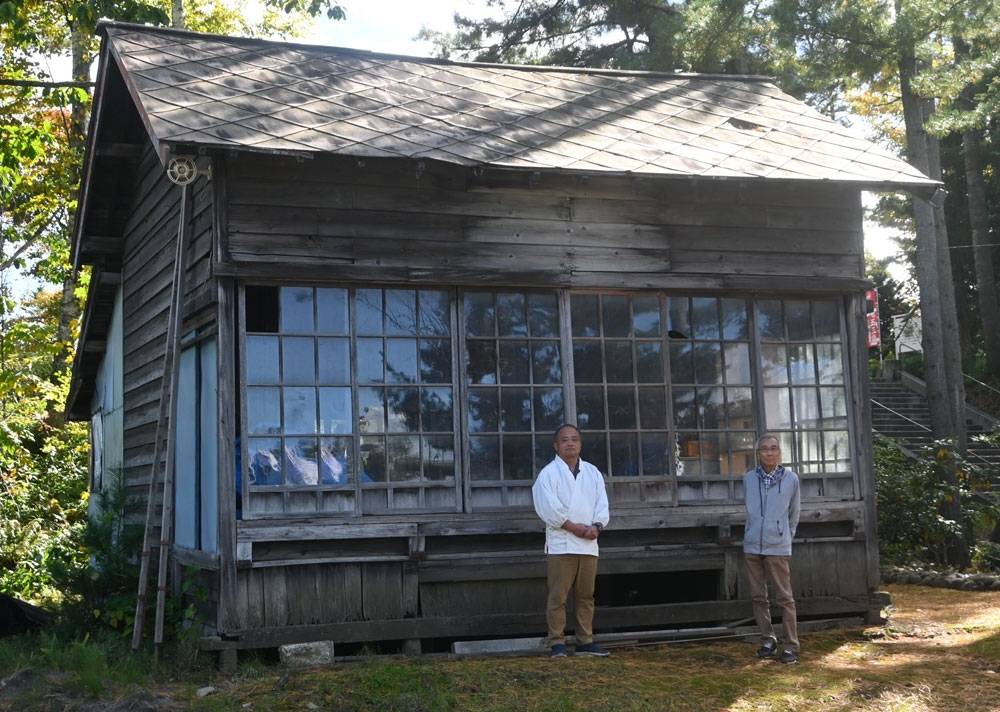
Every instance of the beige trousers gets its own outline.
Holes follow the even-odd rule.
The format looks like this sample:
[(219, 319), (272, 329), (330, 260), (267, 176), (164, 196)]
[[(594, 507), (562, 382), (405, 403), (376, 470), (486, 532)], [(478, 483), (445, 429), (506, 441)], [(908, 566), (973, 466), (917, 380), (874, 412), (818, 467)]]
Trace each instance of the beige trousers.
[(594, 595), (598, 557), (590, 555), (561, 554), (547, 556), (547, 572), (548, 594), (546, 613), (549, 646), (565, 644), (566, 604), (570, 588), (574, 589), (574, 602), (576, 622), (575, 633), (577, 645), (593, 642), (592, 624), (594, 612)]
[(770, 576), (776, 604), (781, 609), (781, 621), (785, 636), (784, 648), (798, 652), (799, 648), (796, 608), (790, 581), (790, 556), (768, 556), (752, 554), (745, 554), (745, 561), (756, 623), (760, 629), (762, 638), (777, 641), (771, 619), (766, 577)]

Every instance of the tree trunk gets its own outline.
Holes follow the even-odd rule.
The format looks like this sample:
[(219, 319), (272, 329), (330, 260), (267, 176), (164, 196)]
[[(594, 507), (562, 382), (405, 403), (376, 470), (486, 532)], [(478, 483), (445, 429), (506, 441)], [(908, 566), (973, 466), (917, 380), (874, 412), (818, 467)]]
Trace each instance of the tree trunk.
[(171, 27), (178, 29), (185, 29), (184, 18), (183, 0), (172, 0), (171, 7)]
[[(974, 128), (963, 132), (963, 152), (974, 262), (987, 373), (994, 377), (1000, 377), (1000, 315), (989, 234), (988, 215), (984, 177), (985, 169), (982, 155), (980, 133)], [(975, 87), (967, 85), (960, 94), (960, 102), (963, 109), (970, 110), (975, 107)], [(953, 43), (957, 59), (967, 57), (971, 51), (969, 45), (960, 38), (954, 38)]]
[[(928, 404), (930, 408), (932, 433), (934, 439), (950, 441), (952, 449), (965, 449), (964, 389), (962, 382), (953, 285), (943, 211), (922, 198), (914, 198), (913, 203), (917, 249), (916, 268), (923, 329), (924, 367)], [(901, 97), (903, 106), (909, 162), (930, 177), (940, 179), (940, 166), (936, 142), (931, 142), (925, 127), (924, 101), (912, 91), (911, 81), (918, 71), (915, 53), (903, 50), (899, 62)], [(965, 568), (972, 562), (967, 539), (967, 525), (962, 514), (961, 498), (957, 494), (957, 466), (953, 457), (940, 457), (936, 459), (938, 475), (957, 495), (941, 504), (941, 516), (961, 524), (962, 534), (945, 543), (948, 563)]]

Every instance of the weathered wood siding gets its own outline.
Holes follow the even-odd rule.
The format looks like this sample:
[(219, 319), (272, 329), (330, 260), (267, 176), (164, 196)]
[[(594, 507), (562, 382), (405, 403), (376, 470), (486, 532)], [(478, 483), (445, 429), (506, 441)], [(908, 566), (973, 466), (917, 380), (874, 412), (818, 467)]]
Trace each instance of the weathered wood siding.
[[(859, 194), (852, 190), (735, 181), (659, 180), (637, 177), (586, 179), (572, 176), (490, 171), (483, 175), (458, 167), (370, 159), (362, 163), (340, 156), (301, 162), (242, 156), (230, 166), (228, 240), (235, 273), (246, 276), (360, 281), (401, 280), (451, 284), (496, 283), (591, 287), (706, 289), (731, 287), (818, 291), (843, 281), (854, 283), (864, 274)], [(784, 279), (761, 284), (759, 277)]]
[[(177, 239), (182, 188), (170, 182), (150, 145), (139, 166), (130, 218), (125, 231), (122, 263), (123, 285), (123, 309), (124, 470), (130, 488), (145, 501), (148, 490), (164, 374), (164, 359)], [(195, 317), (200, 326), (213, 319), (209, 299), (212, 228), (212, 192), (204, 180), (190, 188), (191, 212), (190, 242), (187, 248), (185, 315), (187, 320), (181, 332), (192, 327)]]

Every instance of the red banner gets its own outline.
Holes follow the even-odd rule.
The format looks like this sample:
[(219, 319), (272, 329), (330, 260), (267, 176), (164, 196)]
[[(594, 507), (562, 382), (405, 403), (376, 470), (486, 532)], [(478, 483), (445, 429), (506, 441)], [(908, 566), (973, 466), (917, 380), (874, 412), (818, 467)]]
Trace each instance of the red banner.
[(870, 348), (880, 346), (881, 341), (880, 336), (880, 328), (877, 290), (870, 290), (866, 292), (867, 308), (868, 346)]

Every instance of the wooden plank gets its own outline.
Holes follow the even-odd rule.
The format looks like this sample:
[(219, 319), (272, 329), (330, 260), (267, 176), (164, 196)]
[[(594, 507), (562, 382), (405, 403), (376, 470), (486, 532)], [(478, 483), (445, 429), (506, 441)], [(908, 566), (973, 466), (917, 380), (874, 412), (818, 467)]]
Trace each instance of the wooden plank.
[(361, 564), (362, 589), (364, 617), (369, 620), (394, 619), (403, 617), (402, 588), (402, 565), (398, 563), (372, 563)]

